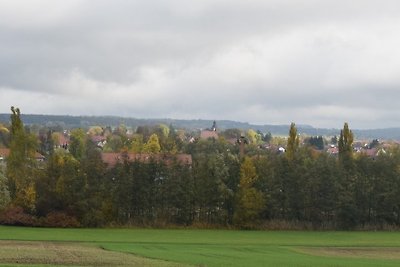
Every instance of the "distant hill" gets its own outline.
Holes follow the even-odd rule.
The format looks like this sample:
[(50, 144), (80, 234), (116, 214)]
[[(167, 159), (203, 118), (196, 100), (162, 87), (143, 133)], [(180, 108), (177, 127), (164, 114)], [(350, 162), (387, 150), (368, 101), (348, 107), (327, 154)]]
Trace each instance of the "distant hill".
[[(199, 129), (205, 129), (211, 127), (213, 120), (200, 120), (202, 119), (192, 120), (162, 119), (147, 119), (129, 118), (113, 116), (79, 116), (57, 115), (44, 115), (22, 114), (21, 117), (24, 123), (28, 125), (36, 124), (49, 126), (60, 125), (65, 129), (76, 128), (80, 127), (85, 128), (96, 125), (113, 127), (122, 124), (134, 128), (143, 125), (156, 125), (162, 123), (168, 125), (172, 125), (177, 128), (183, 128), (192, 130)], [(218, 129), (236, 128), (245, 130), (250, 129), (259, 130), (262, 132), (271, 132), (272, 135), (280, 135), (284, 136), (288, 135), (289, 125), (257, 125), (241, 122), (226, 120), (217, 120)], [(389, 140), (400, 140), (400, 128), (387, 128), (383, 129), (374, 129), (362, 130), (352, 129), (357, 139), (373, 139), (373, 138)], [(301, 134), (316, 136), (318, 135), (327, 136), (339, 135), (340, 129), (315, 128), (307, 125), (297, 125), (298, 132)], [(5, 123), (9, 123), (10, 118), (10, 114), (0, 114), (0, 122)]]

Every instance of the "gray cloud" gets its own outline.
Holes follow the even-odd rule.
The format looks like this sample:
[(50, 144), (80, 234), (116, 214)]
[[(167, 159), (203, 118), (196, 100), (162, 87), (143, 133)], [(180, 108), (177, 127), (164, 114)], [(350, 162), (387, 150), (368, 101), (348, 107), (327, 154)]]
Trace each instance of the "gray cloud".
[(351, 1), (286, 0), (214, 1), (142, 1), (30, 0), (0, 1), (0, 112), (8, 112), (11, 105), (18, 106), (26, 113), (68, 114), (77, 115), (118, 115), (138, 117), (156, 117), (232, 119), (257, 123), (288, 123), (292, 121), (322, 127), (341, 127), (344, 121), (349, 121), (352, 127), (367, 128), (400, 126), (397, 120), (400, 110), (396, 102), (400, 95), (400, 55), (397, 51), (400, 44), (400, 19), (398, 15), (400, 4), (396, 1), (355, 0)]

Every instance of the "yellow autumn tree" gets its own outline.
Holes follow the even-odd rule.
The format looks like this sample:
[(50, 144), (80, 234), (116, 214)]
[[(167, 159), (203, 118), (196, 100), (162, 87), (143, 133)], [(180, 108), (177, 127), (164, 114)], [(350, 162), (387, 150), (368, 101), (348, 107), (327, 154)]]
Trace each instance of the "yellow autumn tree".
[(256, 188), (255, 184), (258, 179), (257, 173), (253, 162), (250, 157), (245, 157), (243, 163), (241, 164), (239, 189), (237, 195), (236, 207), (234, 217), (234, 223), (239, 226), (243, 228), (251, 228), (254, 224), (259, 218), (260, 214), (264, 207), (265, 202), (264, 198), (263, 193)]
[(144, 146), (143, 151), (147, 153), (159, 153), (161, 149), (161, 148), (157, 134), (152, 134), (147, 142)]
[(9, 181), (9, 187), (10, 193), (13, 203), (23, 208), (27, 211), (32, 212), (35, 210), (35, 202), (36, 198), (35, 185), (36, 165), (35, 156), (37, 145), (37, 138), (31, 134), (26, 133), (24, 127), (23, 123), (20, 117), (20, 110), (17, 108), (11, 107), (12, 115), (11, 113), (10, 150), (10, 154), (7, 160), (7, 164), (6, 175)]

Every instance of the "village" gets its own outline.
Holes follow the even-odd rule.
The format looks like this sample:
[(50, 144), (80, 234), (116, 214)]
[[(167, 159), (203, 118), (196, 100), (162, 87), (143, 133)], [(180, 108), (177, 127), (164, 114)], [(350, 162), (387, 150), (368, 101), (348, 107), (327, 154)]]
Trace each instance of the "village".
[[(167, 161), (171, 159), (170, 155), (174, 154), (180, 162), (188, 164), (192, 162), (191, 155), (182, 153), (173, 152), (172, 154), (160, 147), (159, 140), (165, 137), (161, 130), (169, 128), (165, 125), (160, 125), (153, 127), (143, 126), (133, 129), (123, 125), (113, 128), (109, 126), (105, 127), (97, 126), (92, 126), (88, 128), (86, 133), (88, 140), (97, 146), (101, 153), (104, 163), (113, 168), (118, 161), (122, 160), (124, 153), (131, 162), (136, 160), (144, 162), (149, 161), (150, 157), (154, 159)], [(198, 129), (192, 130), (188, 133), (183, 129), (178, 129), (172, 128), (182, 144), (188, 144), (196, 142), (200, 140), (211, 140), (227, 142), (234, 146), (249, 145), (251, 150), (257, 149), (280, 154), (285, 153), (287, 138), (282, 136), (274, 137), (269, 133), (263, 133), (252, 130), (228, 129), (221, 130), (217, 128), (217, 123), (215, 120), (213, 124), (209, 129)], [(355, 155), (361, 154), (373, 158), (381, 154), (384, 154), (392, 148), (397, 147), (400, 143), (393, 141), (382, 141), (378, 139), (366, 140), (356, 140), (352, 144)], [(307, 146), (317, 153), (326, 153), (333, 156), (337, 156), (339, 152), (337, 144), (337, 136), (309, 136), (302, 134), (300, 138), (302, 146)], [(52, 134), (47, 133), (43, 134), (43, 130), (36, 136), (39, 143), (41, 143), (40, 147), (44, 147), (42, 142), (46, 142), (46, 149), (51, 142), (53, 150), (62, 149), (68, 151), (71, 141), (71, 132), (74, 129), (58, 131), (50, 130)], [(147, 128), (150, 132), (152, 127), (157, 137), (155, 148), (149, 153), (143, 149), (146, 144), (142, 138), (146, 137), (139, 133), (142, 128)], [(5, 147), (5, 144), (0, 143), (0, 162), (5, 162), (10, 152), (9, 148)], [(49, 150), (41, 150), (35, 152), (35, 158), (38, 162), (42, 162), (46, 160), (46, 155), (49, 155)], [(122, 144), (124, 138), (128, 146)]]

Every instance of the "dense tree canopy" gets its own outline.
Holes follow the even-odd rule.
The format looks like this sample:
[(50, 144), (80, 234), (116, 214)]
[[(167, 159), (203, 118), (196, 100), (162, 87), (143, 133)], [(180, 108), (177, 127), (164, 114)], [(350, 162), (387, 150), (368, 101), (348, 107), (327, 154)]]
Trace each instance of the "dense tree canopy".
[(0, 165), (0, 211), (4, 210), (10, 202), (10, 196), (8, 188), (8, 182), (3, 171), (3, 169)]
[[(245, 139), (253, 139), (245, 143), (242, 158), (237, 140), (244, 131), (232, 128), (221, 133), (222, 138), (202, 140), (165, 125), (139, 127), (135, 131), (124, 126), (100, 132), (100, 127), (95, 127), (87, 134), (85, 129), (73, 129), (69, 134), (70, 139), (68, 147), (56, 147), (57, 140), (67, 137), (68, 133), (54, 133), (52, 129), (38, 129), (38, 137), (28, 132), (22, 123), (19, 109), (12, 108), (11, 123), (1, 131), (10, 135), (2, 145), (11, 149), (6, 162), (0, 162), (0, 223), (31, 225), (70, 226), (137, 225), (165, 226), (170, 225), (207, 225), (252, 228), (270, 227), (284, 221), (287, 228), (291, 225), (320, 229), (382, 228), (387, 226), (400, 228), (400, 149), (395, 145), (372, 157), (362, 153), (354, 154), (352, 145), (354, 137), (346, 122), (338, 140), (339, 156), (314, 149), (324, 144), (322, 137), (314, 137), (300, 141), (295, 124), (291, 125), (287, 139), (282, 137), (268, 137), (269, 145), (265, 146), (264, 134), (253, 131), (247, 132)], [(103, 158), (105, 152), (118, 159), (114, 165), (107, 165)], [(35, 158), (37, 151), (46, 152), (46, 162), (37, 162)], [(102, 148), (92, 137), (100, 134), (107, 144)], [(180, 153), (188, 153), (192, 160), (183, 163), (179, 158)], [(286, 147), (286, 153), (278, 152), (279, 145)], [(374, 149), (381, 149), (379, 142), (375, 142)], [(135, 159), (128, 154), (140, 155)]]
[(257, 174), (256, 169), (251, 158), (245, 157), (240, 169), (240, 178), (239, 187), (237, 195), (236, 211), (235, 213), (234, 220), (235, 224), (245, 227), (253, 224), (258, 221), (261, 213), (265, 206), (263, 193), (256, 188), (255, 184), (259, 178)]

